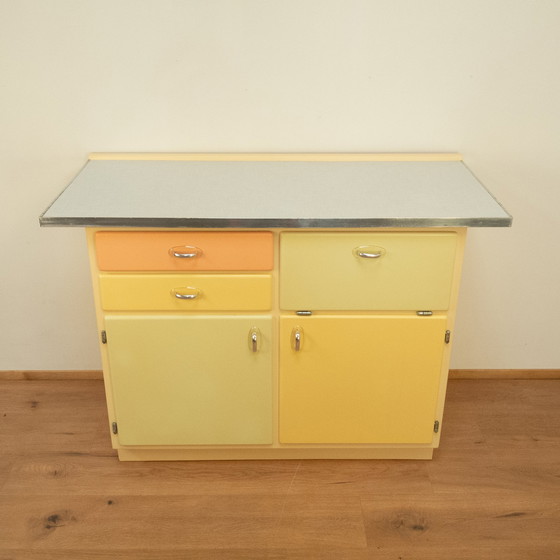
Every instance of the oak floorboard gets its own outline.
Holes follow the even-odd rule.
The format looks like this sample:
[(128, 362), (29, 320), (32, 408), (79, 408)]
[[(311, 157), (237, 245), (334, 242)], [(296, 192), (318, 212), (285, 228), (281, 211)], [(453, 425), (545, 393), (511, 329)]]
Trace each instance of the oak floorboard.
[(432, 461), (284, 461), (119, 462), (111, 448), (102, 381), (33, 381), (0, 381), (0, 560), (153, 560), (197, 559), (390, 560), (495, 560), (555, 560), (560, 557), (560, 380), (451, 380), (443, 419), (441, 444)]
[(366, 548), (366, 539), (363, 521), (361, 500), (359, 496), (333, 495), (290, 495), (285, 498), (282, 508), (279, 526), (275, 534), (271, 547), (275, 548), (279, 547), (321, 549), (325, 551), (341, 548)]
[(59, 455), (65, 453), (116, 456), (115, 452), (111, 449), (110, 438), (108, 434), (108, 421), (102, 381), (0, 381), (0, 447), (7, 455), (34, 455), (38, 453), (50, 453)]
[(303, 461), (297, 471), (290, 489), (290, 494), (312, 495), (334, 495), (343, 496), (356, 495), (362, 497), (372, 495), (387, 494), (391, 495), (407, 493), (432, 493), (432, 487), (428, 467), (428, 461), (368, 460), (344, 460), (338, 461), (316, 460), (314, 461)]
[[(557, 412), (560, 406), (560, 380), (501, 380), (497, 381), (475, 380), (459, 380), (449, 383), (440, 450), (474, 448), (487, 448), (494, 452), (499, 452), (503, 449), (545, 449), (549, 447), (556, 450), (560, 448), (560, 416)], [(472, 437), (468, 438), (469, 431)]]
[(188, 496), (203, 495), (286, 495), (298, 466), (298, 461), (213, 461), (177, 462), (118, 462), (115, 457), (38, 455), (34, 457), (19, 457), (13, 465), (3, 490), (4, 495), (38, 494), (54, 496), (67, 495), (157, 495), (162, 497), (184, 495)]
[(546, 492), (557, 495), (560, 501), (560, 447), (547, 446), (543, 447), (523, 448), (514, 446), (510, 448), (492, 449), (480, 449), (479, 453), (473, 452), (467, 453), (460, 449), (446, 449), (437, 460), (427, 465), (434, 493), (469, 493), (473, 491), (483, 491), (487, 493), (517, 493), (521, 495), (532, 492)]
[(208, 548), (267, 548), (273, 539), (281, 504), (272, 498), (267, 501), (255, 496), (166, 496), (165, 500), (157, 496), (64, 496), (60, 497), (27, 495), (23, 503), (19, 496), (3, 496), (2, 514), (0, 521), (3, 531), (0, 535), (0, 550), (28, 548), (47, 550), (83, 548), (89, 550), (106, 550), (109, 546), (117, 554), (119, 549), (144, 548), (138, 543), (157, 543), (157, 548), (170, 550)]
[(269, 497), (266, 501), (259, 496), (246, 495), (236, 496), (166, 496), (164, 500), (159, 496), (40, 496), (26, 495), (24, 500), (19, 496), (2, 496), (0, 550), (25, 548), (48, 550), (64, 550), (80, 548), (90, 550), (106, 550), (109, 546), (116, 554), (119, 549), (145, 548), (146, 543), (155, 543), (157, 548), (170, 550), (208, 548), (268, 548), (273, 540), (282, 507), (282, 498)]
[[(18, 549), (12, 549), (3, 556), (0, 550), (0, 560), (148, 560), (283, 560), (287, 559), (298, 560), (395, 560), (395, 556), (373, 555), (366, 549), (350, 549), (342, 548), (315, 550), (310, 548), (246, 549), (191, 549), (187, 551), (152, 548), (148, 551), (135, 549), (129, 550), (119, 550), (117, 554), (113, 550), (97, 551), (78, 549), (52, 552), (40, 550)], [(517, 556), (512, 559), (518, 560)]]
[(263, 498), (255, 495), (221, 496), (166, 496), (164, 500), (159, 496), (38, 496), (26, 495), (24, 503), (19, 496), (3, 496), (2, 514), (0, 518), (0, 549), (20, 549), (27, 544), (32, 549), (69, 549), (81, 547), (91, 550), (105, 549), (109, 541), (114, 551), (132, 548), (140, 542), (157, 542), (160, 549), (251, 548), (267, 549), (281, 547), (362, 548), (366, 546), (360, 498), (335, 496), (319, 497), (293, 496), (285, 500), (280, 496)]
[(18, 458), (10, 455), (4, 454), (0, 456), (0, 492), (2, 491), (15, 464)]
[(557, 560), (557, 553), (550, 554), (546, 545), (539, 544), (534, 547), (532, 552), (509, 545), (500, 546), (498, 553), (495, 549), (476, 549), (469, 547), (438, 548), (434, 547), (429, 551), (417, 550), (411, 552), (402, 550), (398, 552), (380, 549), (351, 549), (339, 548), (327, 550), (301, 549), (240, 549), (232, 550), (216, 549), (180, 551), (172, 551), (152, 548), (149, 552), (138, 550), (119, 550), (117, 555), (112, 550), (100, 551), (92, 551), (81, 549), (57, 552), (20, 550), (10, 550), (5, 557), (0, 553), (0, 560), (169, 560), (329, 560), (436, 560), (440, 559), (451, 560)]
[(526, 558), (533, 558), (535, 549), (545, 553), (544, 558), (553, 558), (560, 553), (560, 533), (557, 528), (560, 514), (560, 505), (557, 498), (544, 493), (535, 496), (528, 493), (524, 495), (499, 496), (498, 501), (482, 490), (458, 495), (414, 496), (407, 496), (396, 501), (385, 497), (363, 500), (364, 514), (368, 544), (372, 548), (396, 550), (404, 558), (417, 558), (419, 553), (438, 558), (443, 550), (452, 551), (455, 559), (455, 547), (468, 543), (472, 558), (479, 558), (484, 554), (493, 553), (496, 558), (510, 558), (502, 555), (502, 549), (516, 549), (523, 552)]

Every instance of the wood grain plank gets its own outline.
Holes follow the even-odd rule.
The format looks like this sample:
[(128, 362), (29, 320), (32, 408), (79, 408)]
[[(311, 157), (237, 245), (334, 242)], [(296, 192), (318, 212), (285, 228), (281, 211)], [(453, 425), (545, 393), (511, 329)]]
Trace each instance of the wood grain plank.
[(0, 550), (21, 549), (64, 550), (83, 549), (92, 551), (108, 549), (108, 542), (116, 557), (120, 549), (145, 549), (147, 545), (166, 550), (213, 548), (267, 548), (271, 543), (279, 523), (282, 509), (282, 499), (270, 496), (266, 501), (258, 496), (166, 496), (164, 500), (159, 495), (145, 496), (36, 496), (26, 495), (24, 500), (19, 496), (3, 496), (0, 511)]
[(523, 553), (525, 558), (537, 558), (534, 551), (545, 548), (546, 554), (540, 558), (555, 558), (554, 554), (560, 554), (560, 534), (557, 530), (560, 505), (557, 499), (544, 493), (507, 496), (501, 495), (499, 500), (490, 500), (485, 492), (476, 491), (467, 494), (440, 496), (403, 496), (396, 500), (386, 497), (362, 500), (369, 548), (390, 549), (397, 552), (404, 558), (418, 558), (421, 554), (430, 555), (434, 558), (441, 558), (444, 550), (455, 559), (457, 545), (469, 546), (471, 558), (478, 558), (494, 554), (496, 558), (510, 558), (501, 551), (511, 549)]
[(15, 464), (17, 460), (17, 456), (9, 455), (3, 453), (0, 457), (0, 493), (1, 493)]
[(102, 381), (60, 381), (55, 383), (50, 381), (31, 381), (23, 383), (18, 381), (0, 381), (0, 447), (4, 453), (11, 455), (64, 452), (81, 454), (116, 455), (111, 448), (103, 385)]
[[(94, 551), (82, 549), (75, 549), (64, 551), (50, 551), (23, 549), (11, 549), (0, 553), (0, 560), (144, 560), (276, 560), (339, 560), (372, 560), (371, 552), (366, 549), (351, 549), (341, 548), (317, 550), (309, 548), (274, 548), (266, 549), (262, 548), (228, 549), (221, 548), (211, 549), (185, 549), (173, 551), (155, 548), (148, 550), (119, 550), (117, 557), (114, 550), (108, 549)], [(388, 559), (394, 560), (394, 556), (376, 555), (374, 559)], [(512, 559), (517, 560), (517, 556)]]
[(431, 481), (427, 467), (429, 461), (368, 460), (326, 461), (302, 461), (290, 489), (290, 494), (299, 495), (341, 495), (345, 496), (354, 495), (363, 496), (383, 494), (422, 493), (432, 493)]
[(428, 552), (424, 551), (383, 550), (379, 546), (373, 549), (358, 549), (336, 548), (328, 550), (316, 550), (308, 548), (298, 549), (211, 549), (203, 550), (189, 549), (174, 551), (153, 548), (148, 551), (142, 550), (118, 550), (118, 558), (111, 549), (95, 551), (80, 549), (53, 552), (47, 551), (23, 549), (6, 551), (0, 560), (116, 560), (198, 560), (360, 560), (451, 560), (495, 560), (499, 559), (516, 560), (557, 560), (556, 551), (549, 550), (546, 544), (538, 543), (532, 550), (532, 554), (528, 555), (527, 550), (518, 548), (514, 545), (504, 545), (497, 551), (493, 549), (473, 549), (467, 546), (453, 547), (451, 551), (447, 547), (438, 548), (434, 546)]
[[(556, 447), (549, 447), (541, 450), (516, 448), (485, 453), (466, 453), (462, 450), (449, 450), (441, 461), (434, 461), (427, 465), (434, 493), (455, 493), (466, 494), (484, 491), (487, 495), (496, 494), (543, 492), (557, 495), (560, 501), (560, 450)], [(535, 462), (535, 456), (538, 452), (540, 458)]]
[(509, 449), (513, 447), (528, 448), (539, 448), (549, 446), (560, 446), (560, 416), (557, 412), (560, 408), (560, 383), (556, 380), (504, 380), (496, 381), (474, 380), (457, 380), (449, 384), (442, 428), (442, 437), (439, 453), (449, 445), (453, 447), (471, 447), (488, 446), (494, 449)]
[(273, 546), (279, 546), (325, 550), (331, 550), (335, 548), (366, 548), (366, 543), (360, 498), (355, 496), (333, 495), (318, 495), (293, 495), (287, 496), (283, 504), (281, 522), (275, 534)]
[(80, 456), (64, 454), (20, 457), (13, 465), (2, 492), (5, 495), (33, 495), (38, 494), (51, 496), (100, 495), (157, 495), (161, 496), (198, 495), (283, 495), (288, 492), (298, 465), (298, 461), (222, 461), (168, 462), (131, 462), (119, 463), (114, 457)]

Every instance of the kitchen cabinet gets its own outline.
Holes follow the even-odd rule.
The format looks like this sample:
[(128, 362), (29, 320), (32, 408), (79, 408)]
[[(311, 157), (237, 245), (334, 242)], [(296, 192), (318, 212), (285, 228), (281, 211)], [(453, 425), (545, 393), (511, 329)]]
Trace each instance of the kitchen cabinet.
[(175, 155), (93, 155), (88, 165), (41, 218), (42, 225), (86, 226), (112, 442), (122, 460), (301, 458), (431, 458), (441, 432), (448, 369), (467, 226), (510, 226), (511, 218), (454, 155)]

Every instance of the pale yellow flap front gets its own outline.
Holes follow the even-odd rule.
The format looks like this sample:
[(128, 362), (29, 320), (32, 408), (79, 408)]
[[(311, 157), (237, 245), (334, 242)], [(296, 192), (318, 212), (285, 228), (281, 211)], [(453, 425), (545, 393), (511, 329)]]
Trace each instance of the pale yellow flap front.
[(350, 233), (332, 232), (286, 232), (281, 235), (280, 248), (280, 308), (288, 310), (446, 310), (449, 306), (456, 252), (457, 236), (455, 232), (388, 232), (354, 232)]

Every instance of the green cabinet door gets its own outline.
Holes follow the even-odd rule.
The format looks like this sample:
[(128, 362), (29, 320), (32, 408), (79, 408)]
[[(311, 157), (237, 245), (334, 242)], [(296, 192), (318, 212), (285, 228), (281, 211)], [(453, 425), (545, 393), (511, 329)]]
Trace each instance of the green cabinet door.
[(272, 319), (268, 316), (232, 316), (222, 315), (200, 316), (135, 314), (131, 315), (110, 315), (106, 317), (107, 346), (114, 407), (120, 444), (125, 446), (263, 444), (272, 444)]

